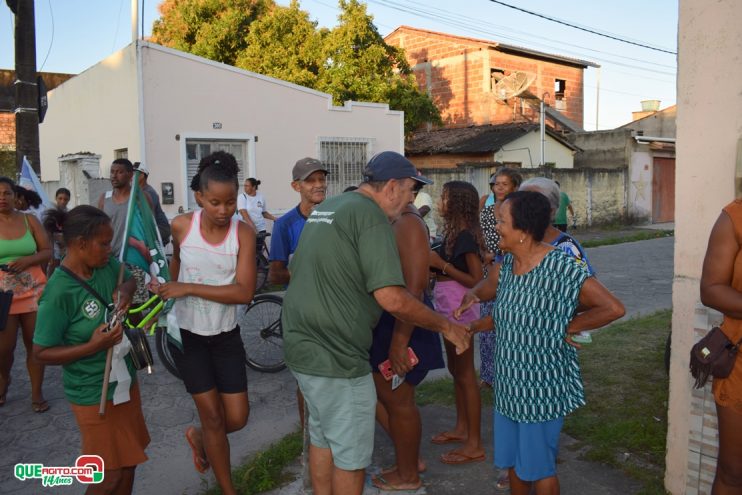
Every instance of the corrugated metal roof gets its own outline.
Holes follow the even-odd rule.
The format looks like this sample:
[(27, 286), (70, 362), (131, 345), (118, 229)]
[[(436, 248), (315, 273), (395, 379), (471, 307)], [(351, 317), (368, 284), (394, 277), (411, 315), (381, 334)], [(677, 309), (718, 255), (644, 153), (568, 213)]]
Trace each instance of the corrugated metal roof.
[[(531, 132), (539, 131), (538, 124), (523, 123), (511, 124), (473, 126), (462, 128), (454, 128), (414, 132), (405, 144), (405, 154), (410, 155), (494, 153), (504, 146)], [(575, 150), (579, 149), (547, 128), (547, 133), (552, 137), (564, 145)]]

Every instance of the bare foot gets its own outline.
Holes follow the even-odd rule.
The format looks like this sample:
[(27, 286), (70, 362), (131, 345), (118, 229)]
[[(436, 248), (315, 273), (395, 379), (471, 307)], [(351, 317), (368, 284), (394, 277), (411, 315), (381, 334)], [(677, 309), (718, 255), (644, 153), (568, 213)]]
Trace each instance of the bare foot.
[(196, 428), (191, 426), (186, 429), (185, 435), (192, 452), (193, 460), (195, 469), (200, 473), (204, 473), (210, 467), (203, 444), (202, 434), (200, 428)]

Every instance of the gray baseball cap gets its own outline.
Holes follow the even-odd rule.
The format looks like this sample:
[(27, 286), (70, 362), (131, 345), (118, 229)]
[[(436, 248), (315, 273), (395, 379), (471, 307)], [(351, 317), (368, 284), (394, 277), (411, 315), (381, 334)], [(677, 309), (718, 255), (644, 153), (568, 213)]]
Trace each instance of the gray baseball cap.
[(327, 174), (329, 173), (321, 161), (310, 157), (306, 157), (297, 161), (292, 170), (292, 177), (294, 181), (305, 180), (313, 173), (317, 171), (321, 171)]

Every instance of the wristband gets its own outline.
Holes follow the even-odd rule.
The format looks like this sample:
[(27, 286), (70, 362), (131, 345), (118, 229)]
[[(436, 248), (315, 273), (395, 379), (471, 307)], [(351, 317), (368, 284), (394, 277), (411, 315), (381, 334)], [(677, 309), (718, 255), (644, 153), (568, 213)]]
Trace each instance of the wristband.
[(446, 262), (441, 270), (441, 272), (443, 275), (447, 275), (446, 271), (446, 267), (452, 263), (448, 262), (447, 263)]

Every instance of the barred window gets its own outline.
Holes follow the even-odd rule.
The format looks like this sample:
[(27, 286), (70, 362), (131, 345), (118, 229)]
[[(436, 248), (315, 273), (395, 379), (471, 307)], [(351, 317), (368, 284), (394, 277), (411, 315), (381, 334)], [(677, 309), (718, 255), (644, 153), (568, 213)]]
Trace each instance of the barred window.
[(370, 156), (372, 140), (364, 138), (320, 138), (320, 159), (330, 173), (327, 178), (328, 196), (333, 196), (341, 193), (349, 186), (358, 186), (362, 179), (363, 170)]

